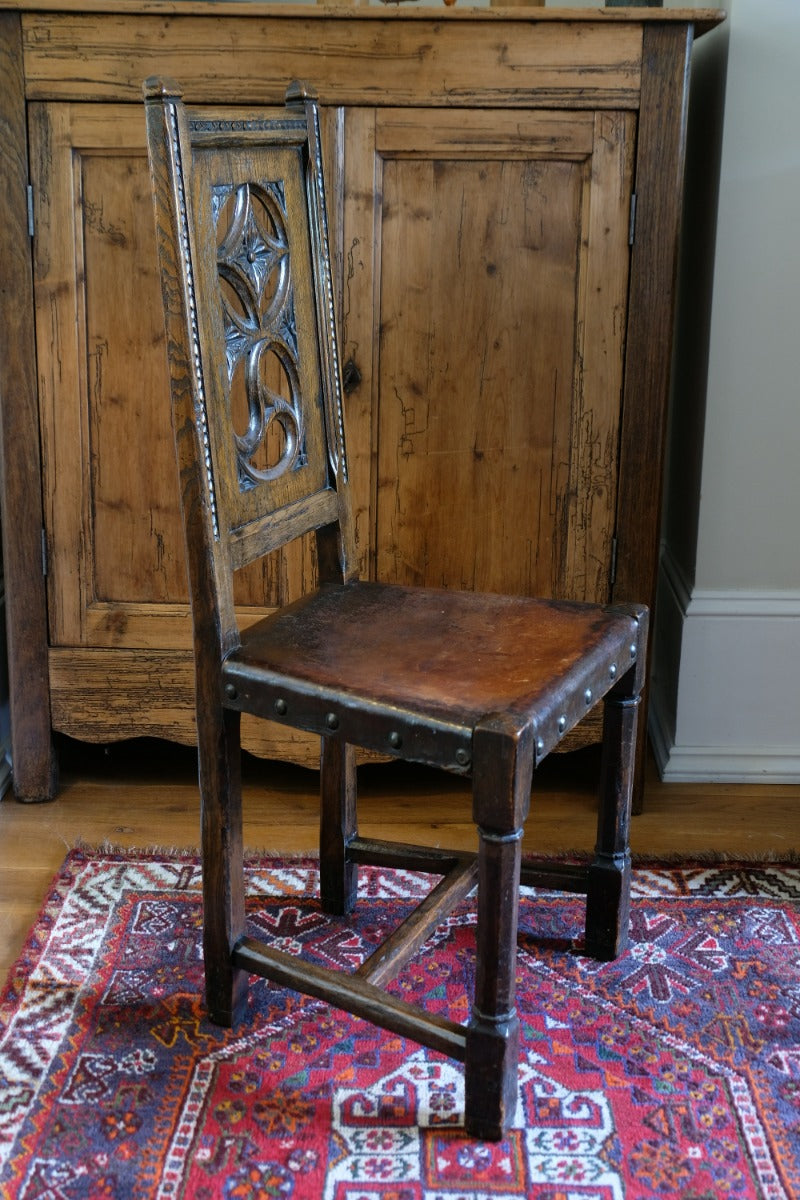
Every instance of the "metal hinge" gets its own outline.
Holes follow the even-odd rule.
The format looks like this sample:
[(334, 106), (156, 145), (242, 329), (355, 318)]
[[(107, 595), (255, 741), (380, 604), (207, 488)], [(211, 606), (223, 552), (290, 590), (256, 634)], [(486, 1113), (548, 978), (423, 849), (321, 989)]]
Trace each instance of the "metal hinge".
[(617, 537), (613, 536), (611, 544), (610, 584), (613, 588), (616, 579), (617, 563), (617, 554), (618, 546)]
[(637, 209), (637, 194), (633, 192), (630, 199), (629, 220), (629, 233), (628, 238), (629, 246), (633, 246), (635, 239), (636, 213)]
[(34, 197), (32, 184), (27, 184), (27, 207), (28, 229), (29, 237), (33, 238), (35, 233), (34, 214)]
[(48, 552), (46, 532), (44, 528), (41, 529), (41, 549), (42, 571), (43, 577), (47, 578), (48, 572)]

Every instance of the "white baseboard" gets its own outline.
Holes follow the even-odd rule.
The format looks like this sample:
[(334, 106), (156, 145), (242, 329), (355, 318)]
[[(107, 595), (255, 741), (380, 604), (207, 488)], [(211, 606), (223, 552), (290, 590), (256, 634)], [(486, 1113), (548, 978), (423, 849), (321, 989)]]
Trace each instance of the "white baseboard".
[(690, 590), (673, 560), (665, 553), (662, 562), (651, 690), (649, 733), (662, 778), (673, 781), (762, 782), (766, 784), (800, 784), (800, 592)]
[(660, 775), (663, 779), (668, 768), (671, 754), (674, 747), (674, 735), (671, 731), (665, 708), (663, 694), (653, 681), (650, 688), (648, 711), (648, 732), (650, 745)]

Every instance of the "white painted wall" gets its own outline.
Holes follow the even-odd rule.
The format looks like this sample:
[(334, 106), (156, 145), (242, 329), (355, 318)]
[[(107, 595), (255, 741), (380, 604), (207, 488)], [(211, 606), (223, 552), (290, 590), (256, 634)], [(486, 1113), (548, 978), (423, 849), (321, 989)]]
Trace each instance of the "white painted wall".
[(696, 578), (698, 588), (800, 590), (800, 374), (797, 361), (800, 350), (800, 3), (796, 0), (733, 0), (721, 177)]
[[(727, 23), (695, 44), (679, 318), (677, 328), (673, 407), (666, 484), (664, 542), (652, 665), (650, 735), (665, 779), (800, 783), (800, 0), (716, 0), (728, 13)], [(719, 203), (703, 207), (704, 192), (719, 168)], [(665, 7), (700, 7), (694, 0), (665, 0)], [(724, 110), (722, 143), (714, 133)], [(570, 4), (576, 0), (545, 0), (548, 5)]]
[[(800, 331), (800, 0), (729, 0), (727, 80), (716, 61), (715, 32), (695, 46), (701, 86), (713, 100), (714, 82), (723, 84), (725, 105), (716, 239), (708, 333), (707, 382), (703, 379), (703, 357), (679, 325), (675, 407), (667, 485), (665, 540), (654, 663), (651, 733), (663, 775), (669, 779), (759, 779), (765, 782), (800, 782)], [(686, 225), (684, 289), (703, 253), (696, 232)], [(702, 139), (689, 159), (687, 182), (690, 196), (702, 166)]]

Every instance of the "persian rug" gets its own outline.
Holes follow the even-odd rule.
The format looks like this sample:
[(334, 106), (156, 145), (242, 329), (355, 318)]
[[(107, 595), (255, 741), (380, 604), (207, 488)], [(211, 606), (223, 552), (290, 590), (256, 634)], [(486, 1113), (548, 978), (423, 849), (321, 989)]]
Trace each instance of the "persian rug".
[[(517, 998), (523, 1027), (519, 1106), (508, 1138), (496, 1145), (468, 1140), (460, 1126), (463, 1098), (462, 1069), (434, 1052), (260, 980), (252, 982), (247, 1018), (234, 1033), (211, 1026), (203, 1011), (198, 864), (185, 856), (73, 852), (68, 856), (0, 1000), (0, 1194), (12, 1200), (89, 1198), (383, 1200), (531, 1200), (608, 1200), (662, 1197), (789, 1200), (800, 1195), (800, 866), (730, 864), (635, 870), (631, 947), (614, 963), (600, 965), (581, 954), (581, 898), (550, 892), (523, 892)], [(356, 923), (324, 916), (318, 908), (313, 862), (261, 858), (248, 865), (252, 932), (324, 963), (351, 967), (433, 882), (425, 875), (362, 868)], [(474, 963), (472, 917), (468, 902), (449, 919), (395, 984), (401, 993), (466, 1020)]]

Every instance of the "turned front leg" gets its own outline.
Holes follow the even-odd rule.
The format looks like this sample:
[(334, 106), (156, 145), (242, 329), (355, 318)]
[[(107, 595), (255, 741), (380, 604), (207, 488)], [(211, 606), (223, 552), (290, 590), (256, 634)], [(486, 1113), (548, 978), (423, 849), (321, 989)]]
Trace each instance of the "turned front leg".
[(465, 1125), (468, 1135), (487, 1140), (501, 1140), (515, 1113), (518, 1087), (519, 1045), (519, 1021), (516, 1010), (516, 965), (522, 825), (529, 808), (532, 767), (531, 740), (501, 716), (481, 724), (474, 732), (473, 811), (479, 834), (479, 853), (475, 991), (472, 1013), (467, 1031), (465, 1073)]
[(487, 1140), (499, 1140), (513, 1117), (517, 1100), (519, 1052), (519, 1021), (516, 1010), (516, 956), (521, 830), (503, 836), (480, 829), (478, 891), (476, 983), (472, 1012), (467, 1034), (465, 1084), (465, 1124), (468, 1135)]

